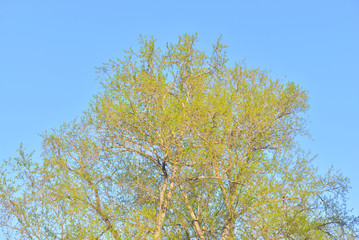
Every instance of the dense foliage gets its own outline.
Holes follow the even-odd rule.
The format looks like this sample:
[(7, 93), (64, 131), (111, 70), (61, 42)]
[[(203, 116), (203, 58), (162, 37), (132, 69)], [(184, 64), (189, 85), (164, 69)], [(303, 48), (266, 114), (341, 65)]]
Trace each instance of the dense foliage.
[(19, 156), (4, 163), (0, 183), (0, 225), (10, 239), (340, 239), (355, 239), (355, 219), (348, 214), (345, 207), (345, 193), (347, 189), (347, 180), (339, 175), (331, 173), (321, 176), (311, 164), (311, 157), (302, 150), (296, 142), (296, 136), (306, 134), (304, 113), (308, 107), (307, 92), (294, 83), (270, 78), (266, 71), (248, 68), (243, 62), (228, 67), (224, 46), (218, 41), (209, 55), (195, 47), (197, 36), (182, 35), (177, 44), (168, 44), (165, 50), (157, 48), (154, 40), (141, 39), (139, 51), (130, 50), (122, 60), (111, 61), (99, 69), (103, 72), (102, 90), (94, 99), (89, 108), (80, 119), (43, 134), (43, 152), (41, 161), (35, 161), (20, 147)]

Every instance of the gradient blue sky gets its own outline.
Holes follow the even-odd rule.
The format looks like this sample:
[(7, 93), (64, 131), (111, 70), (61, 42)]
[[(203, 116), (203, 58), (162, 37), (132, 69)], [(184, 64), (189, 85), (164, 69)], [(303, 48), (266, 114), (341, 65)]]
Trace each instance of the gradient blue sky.
[(78, 116), (86, 109), (91, 98), (99, 89), (94, 68), (109, 59), (123, 56), (123, 50), (137, 46), (139, 34), (156, 37), (160, 44), (177, 40), (178, 36), (184, 33), (198, 33), (200, 49), (209, 50), (211, 45), (222, 34), (224, 43), (228, 45), (228, 55), (232, 62), (246, 58), (248, 65), (254, 67), (258, 66), (272, 71), (273, 78), (282, 78), (286, 76), (309, 91), (311, 108), (309, 112), (310, 120), (308, 124), (313, 140), (302, 140), (304, 147), (319, 155), (315, 163), (323, 172), (332, 165), (351, 180), (349, 207), (354, 209), (355, 215), (359, 213), (359, 0), (351, 0), (254, 1), (187, 1), (117, 1), (103, 0), (99, 1), (11, 0), (0, 0), (0, 161), (16, 155), (16, 150), (22, 141), (28, 150), (35, 149), (40, 154), (41, 139), (38, 134), (71, 120)]

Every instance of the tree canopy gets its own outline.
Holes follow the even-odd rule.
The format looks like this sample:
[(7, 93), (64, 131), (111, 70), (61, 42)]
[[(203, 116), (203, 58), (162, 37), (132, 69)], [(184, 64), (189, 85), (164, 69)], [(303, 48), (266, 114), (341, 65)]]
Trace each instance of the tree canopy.
[(305, 125), (308, 102), (307, 92), (293, 82), (271, 78), (265, 70), (248, 68), (244, 62), (229, 65), (225, 47), (219, 39), (209, 54), (196, 48), (197, 35), (182, 35), (176, 44), (169, 44), (161, 50), (153, 39), (141, 38), (139, 50), (130, 49), (122, 59), (112, 60), (100, 67), (102, 89), (93, 99), (88, 110), (78, 119), (43, 134), (43, 150), (41, 159), (35, 159), (21, 147), (18, 156), (5, 162), (1, 168), (0, 193), (0, 225), (5, 235), (12, 239), (233, 239), (356, 239), (356, 219), (348, 213), (345, 204), (348, 180), (340, 175), (331, 171), (324, 175), (319, 174), (312, 164), (312, 156), (301, 149), (296, 136), (308, 134)]

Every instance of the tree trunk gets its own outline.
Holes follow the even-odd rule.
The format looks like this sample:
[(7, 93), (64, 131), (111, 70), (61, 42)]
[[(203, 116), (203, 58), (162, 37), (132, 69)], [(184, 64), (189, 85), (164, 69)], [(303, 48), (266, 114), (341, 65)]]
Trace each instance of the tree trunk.
[(230, 234), (231, 231), (233, 226), (232, 225), (232, 218), (228, 215), (227, 214), (225, 221), (222, 234), (221, 235), (221, 240), (227, 240), (229, 238)]
[(184, 190), (182, 186), (180, 186), (180, 188), (182, 192), (183, 196), (185, 200), (186, 205), (193, 222), (194, 228), (198, 235), (201, 240), (205, 240), (205, 236), (204, 232), (201, 227), (199, 223), (198, 219), (192, 207), (189, 203), (187, 194)]
[[(160, 198), (159, 207), (156, 220), (155, 231), (154, 236), (154, 240), (158, 240), (161, 239), (161, 232), (166, 216), (170, 199), (174, 188), (174, 180), (176, 173), (176, 169), (174, 169), (171, 177), (169, 178), (167, 174), (167, 172), (164, 168), (164, 181), (161, 187), (160, 192)], [(169, 181), (169, 188), (167, 193), (166, 195), (166, 191), (168, 184)]]

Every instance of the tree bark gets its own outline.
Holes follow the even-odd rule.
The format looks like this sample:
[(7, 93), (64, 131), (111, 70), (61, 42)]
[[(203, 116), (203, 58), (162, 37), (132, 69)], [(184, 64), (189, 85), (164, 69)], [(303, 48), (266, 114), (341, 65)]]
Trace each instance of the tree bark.
[(232, 234), (233, 236), (234, 221), (235, 221), (233, 205), (234, 203), (235, 188), (236, 188), (235, 184), (231, 183), (230, 182), (229, 190), (229, 194), (227, 197), (225, 193), (226, 192), (225, 189), (223, 185), (220, 185), (221, 188), (224, 196), (224, 201), (227, 211), (223, 227), (223, 230), (221, 236), (221, 240), (227, 240)]
[(221, 235), (221, 240), (227, 240), (229, 238), (231, 231), (233, 227), (233, 222), (232, 217), (228, 214), (227, 214), (224, 225), (222, 234)]
[(187, 208), (192, 219), (192, 222), (194, 226), (194, 228), (198, 235), (201, 240), (205, 240), (205, 236), (204, 232), (201, 227), (199, 223), (198, 219), (192, 207), (189, 203), (187, 194), (184, 190), (182, 186), (180, 186), (180, 188), (181, 190), (187, 206)]
[[(169, 202), (171, 198), (174, 187), (174, 180), (173, 182), (176, 173), (176, 169), (174, 169), (174, 170), (171, 177), (169, 177), (164, 165), (162, 171), (163, 169), (164, 175), (164, 181), (161, 187), (160, 192), (160, 196), (159, 207), (156, 220), (155, 231), (154, 236), (154, 240), (158, 240), (161, 239), (161, 232), (166, 216), (168, 208)], [(166, 190), (168, 186), (169, 183), (169, 188), (167, 193), (166, 195)]]

